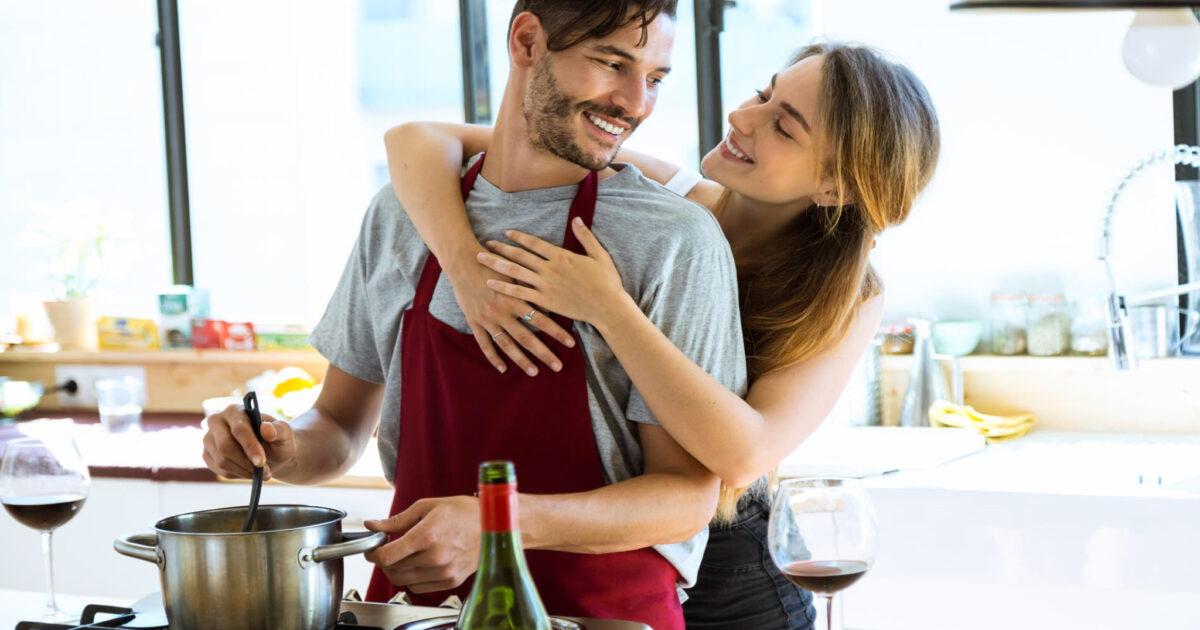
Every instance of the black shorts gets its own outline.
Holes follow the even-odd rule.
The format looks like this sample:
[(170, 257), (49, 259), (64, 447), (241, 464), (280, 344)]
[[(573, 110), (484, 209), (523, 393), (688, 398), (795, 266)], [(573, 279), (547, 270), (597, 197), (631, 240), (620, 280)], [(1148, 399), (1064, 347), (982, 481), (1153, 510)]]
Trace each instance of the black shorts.
[(687, 630), (810, 630), (817, 619), (811, 593), (797, 588), (783, 576), (770, 557), (767, 545), (767, 528), (769, 508), (764, 500), (755, 498), (744, 502), (737, 521), (727, 526), (711, 526), (708, 544), (699, 572), (697, 584), (687, 591), (689, 596), (683, 607)]

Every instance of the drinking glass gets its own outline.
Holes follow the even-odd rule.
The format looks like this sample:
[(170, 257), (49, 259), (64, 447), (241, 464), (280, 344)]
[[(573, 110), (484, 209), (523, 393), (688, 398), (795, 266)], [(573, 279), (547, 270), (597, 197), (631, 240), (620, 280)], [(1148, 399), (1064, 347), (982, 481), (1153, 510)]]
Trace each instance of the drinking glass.
[(68, 618), (58, 608), (54, 597), (52, 551), (51, 547), (53, 531), (73, 518), (85, 501), (90, 484), (90, 475), (76, 444), (69, 436), (42, 439), (30, 438), (9, 441), (0, 462), (0, 503), (20, 523), (41, 532), (48, 598), (44, 616), (46, 620), (62, 621)]
[(109, 432), (117, 433), (140, 429), (144, 392), (142, 379), (127, 376), (122, 378), (98, 380), (95, 386), (101, 423)]
[(859, 481), (847, 478), (801, 478), (782, 482), (776, 494), (769, 519), (768, 546), (772, 559), (789, 581), (823, 599), (825, 604), (827, 630), (833, 630), (833, 595), (858, 581), (873, 564), (877, 545), (877, 526), (874, 511)]

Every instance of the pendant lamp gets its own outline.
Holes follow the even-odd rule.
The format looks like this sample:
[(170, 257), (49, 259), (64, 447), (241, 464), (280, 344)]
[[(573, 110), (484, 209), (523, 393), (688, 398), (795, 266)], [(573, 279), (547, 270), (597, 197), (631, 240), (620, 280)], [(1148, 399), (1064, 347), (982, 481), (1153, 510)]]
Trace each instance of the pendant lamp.
[(950, 5), (951, 11), (1000, 12), (1071, 11), (1090, 10), (1135, 10), (1135, 16), (1125, 36), (1122, 51), (1123, 62), (1131, 74), (1148, 85), (1179, 90), (1195, 81), (1200, 75), (1200, 25), (1193, 8), (1200, 8), (1200, 0), (963, 0)]

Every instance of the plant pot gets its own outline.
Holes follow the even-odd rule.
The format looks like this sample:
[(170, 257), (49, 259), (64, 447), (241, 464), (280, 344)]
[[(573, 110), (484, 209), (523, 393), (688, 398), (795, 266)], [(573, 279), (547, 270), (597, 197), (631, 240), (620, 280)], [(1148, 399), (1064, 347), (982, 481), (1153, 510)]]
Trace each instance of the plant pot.
[(65, 300), (42, 302), (54, 331), (55, 341), (59, 344), (61, 350), (96, 350), (98, 346), (97, 326), (98, 317), (94, 299), (90, 297), (82, 297)]

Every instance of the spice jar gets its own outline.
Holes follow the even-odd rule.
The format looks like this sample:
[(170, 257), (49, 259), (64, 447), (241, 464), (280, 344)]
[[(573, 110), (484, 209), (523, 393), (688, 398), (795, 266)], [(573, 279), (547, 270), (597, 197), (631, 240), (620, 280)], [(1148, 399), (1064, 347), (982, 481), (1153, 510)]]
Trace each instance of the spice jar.
[(1071, 327), (1071, 349), (1073, 353), (1089, 356), (1100, 356), (1106, 354), (1107, 350), (1109, 333), (1108, 328), (1109, 323), (1106, 302), (1098, 298), (1085, 298), (1076, 302)]
[(1071, 338), (1071, 320), (1064, 297), (1060, 294), (1037, 294), (1029, 296), (1028, 309), (1028, 353), (1037, 356), (1053, 356), (1065, 354), (1070, 346)]
[(880, 343), (880, 353), (890, 355), (901, 355), (913, 353), (915, 338), (914, 327), (910, 324), (897, 324), (880, 327), (877, 337)]
[(1016, 355), (1026, 353), (1026, 313), (1027, 299), (1024, 294), (1008, 294), (998, 293), (992, 295), (990, 315), (991, 322), (991, 347), (993, 353), (999, 355)]

